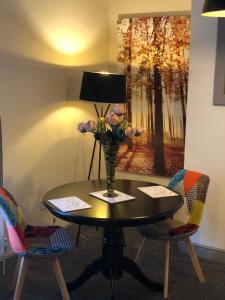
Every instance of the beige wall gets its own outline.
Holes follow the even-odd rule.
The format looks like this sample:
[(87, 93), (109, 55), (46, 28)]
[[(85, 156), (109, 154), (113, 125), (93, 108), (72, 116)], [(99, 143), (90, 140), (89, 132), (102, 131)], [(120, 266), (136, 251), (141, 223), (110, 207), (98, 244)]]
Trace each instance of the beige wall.
[[(0, 24), (0, 49), (1, 53), (6, 55), (0, 57), (0, 61), (6, 61), (7, 56), (11, 55), (35, 62), (36, 61), (54, 65), (69, 66), (81, 66), (81, 67), (100, 64), (105, 60), (105, 52), (107, 41), (107, 32), (106, 28), (107, 14), (102, 14), (102, 11), (107, 11), (107, 1), (101, 0), (63, 0), (47, 0), (43, 1), (29, 0), (0, 0), (0, 11), (1, 15)], [(11, 63), (11, 57), (9, 57), (8, 61)]]
[(193, 1), (192, 34), (190, 75), (187, 123), (187, 134), (185, 163), (186, 167), (199, 170), (209, 175), (211, 179), (203, 221), (201, 229), (198, 235), (194, 237), (194, 241), (204, 245), (225, 249), (225, 240), (224, 236), (225, 228), (225, 186), (224, 182), (225, 178), (225, 141), (224, 137), (225, 127), (225, 107), (219, 107), (213, 106), (213, 96), (214, 74), (216, 51), (217, 27), (217, 19), (205, 18), (200, 16), (201, 11), (203, 4), (203, 0)]
[(84, 153), (90, 154), (91, 150), (92, 140), (90, 136), (83, 137), (75, 129), (77, 122), (93, 117), (94, 111), (91, 105), (79, 102), (65, 102), (69, 80), (73, 87), (73, 99), (78, 99), (82, 71), (87, 68), (101, 70), (106, 65), (107, 57), (107, 15), (101, 12), (107, 10), (107, 3), (103, 0), (77, 0), (47, 0), (43, 1), (29, 0), (0, 0), (0, 112), (2, 119), (3, 132), (4, 170), (4, 184), (15, 196), (25, 213), (26, 221), (34, 223), (50, 223), (51, 219), (46, 210), (40, 210), (40, 201), (45, 193), (51, 188), (57, 185), (75, 180), (81, 180), (87, 177), (88, 163)]

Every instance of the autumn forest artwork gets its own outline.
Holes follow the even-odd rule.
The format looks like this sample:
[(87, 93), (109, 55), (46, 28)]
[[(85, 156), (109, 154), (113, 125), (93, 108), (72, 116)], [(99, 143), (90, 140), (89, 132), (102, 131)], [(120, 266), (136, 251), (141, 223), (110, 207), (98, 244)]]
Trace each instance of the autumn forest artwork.
[(145, 129), (145, 133), (141, 137), (129, 138), (123, 143), (120, 146), (117, 158), (117, 169), (134, 173), (154, 175), (169, 176), (174, 175), (178, 170), (183, 168), (184, 160), (185, 131), (186, 127), (186, 116), (188, 81), (189, 63), (190, 33), (190, 16), (164, 16), (161, 17), (122, 18), (118, 20), (118, 54), (117, 59), (123, 71), (127, 76), (127, 100), (126, 109), (128, 121), (135, 127), (141, 126)]

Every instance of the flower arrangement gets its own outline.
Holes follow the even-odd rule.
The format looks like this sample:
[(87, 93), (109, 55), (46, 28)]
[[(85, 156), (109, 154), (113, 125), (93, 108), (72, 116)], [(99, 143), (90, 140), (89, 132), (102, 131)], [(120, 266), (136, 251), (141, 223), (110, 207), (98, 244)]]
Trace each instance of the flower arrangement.
[(104, 194), (104, 196), (109, 197), (114, 197), (118, 196), (114, 193), (115, 177), (116, 157), (119, 146), (126, 138), (126, 137), (131, 138), (135, 136), (140, 136), (143, 132), (143, 127), (132, 128), (130, 124), (126, 121), (124, 106), (120, 104), (116, 104), (113, 110), (108, 114), (104, 117), (100, 117), (96, 122), (92, 120), (85, 122), (80, 122), (77, 126), (78, 132), (85, 133), (89, 132), (94, 134), (95, 139), (99, 140), (99, 141), (103, 146), (106, 164), (107, 186), (107, 193)]
[(126, 137), (130, 138), (136, 136), (140, 136), (143, 131), (143, 127), (132, 128), (125, 118), (125, 111), (124, 106), (120, 104), (116, 104), (113, 110), (108, 114), (104, 117), (100, 117), (96, 122), (92, 120), (86, 122), (80, 122), (77, 126), (78, 132), (85, 133), (89, 132), (94, 134), (95, 139), (99, 140), (103, 145), (108, 144), (119, 144), (124, 141)]

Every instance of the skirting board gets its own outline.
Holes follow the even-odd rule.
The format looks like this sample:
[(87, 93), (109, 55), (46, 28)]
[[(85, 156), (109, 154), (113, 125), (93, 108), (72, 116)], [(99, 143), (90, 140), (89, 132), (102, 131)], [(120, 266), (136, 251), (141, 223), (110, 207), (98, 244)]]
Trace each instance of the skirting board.
[[(199, 259), (200, 258), (206, 260), (215, 262), (220, 263), (224, 263), (225, 265), (225, 251), (220, 249), (205, 246), (193, 243), (194, 248)], [(184, 243), (185, 242), (179, 242), (178, 245), (178, 251), (183, 254), (188, 255), (186, 247)]]

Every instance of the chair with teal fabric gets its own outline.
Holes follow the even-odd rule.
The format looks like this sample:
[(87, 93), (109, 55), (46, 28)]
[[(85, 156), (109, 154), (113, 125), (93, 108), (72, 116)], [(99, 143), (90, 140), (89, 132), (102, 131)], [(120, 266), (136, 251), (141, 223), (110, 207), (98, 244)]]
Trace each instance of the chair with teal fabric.
[(150, 239), (164, 241), (166, 246), (164, 272), (164, 299), (168, 298), (169, 263), (170, 241), (178, 241), (183, 240), (185, 243), (197, 276), (200, 282), (205, 282), (203, 274), (197, 257), (189, 237), (198, 231), (205, 202), (209, 181), (209, 176), (197, 172), (186, 170), (181, 170), (173, 177), (169, 183), (168, 187), (173, 190), (179, 192), (183, 197), (184, 203), (181, 209), (174, 215), (172, 219), (168, 219), (155, 224), (140, 226), (135, 229), (144, 237), (143, 241), (136, 258), (138, 257), (146, 239)]
[(10, 244), (12, 249), (19, 257), (12, 286), (15, 291), (13, 300), (20, 300), (25, 276), (30, 262), (35, 259), (41, 259), (45, 262), (49, 261), (53, 268), (63, 299), (66, 300), (70, 299), (59, 262), (58, 255), (69, 252), (74, 249), (75, 239), (69, 231), (61, 227), (55, 226), (35, 226), (25, 225), (22, 212), (11, 194), (4, 188), (0, 186), (0, 211), (6, 223)]

